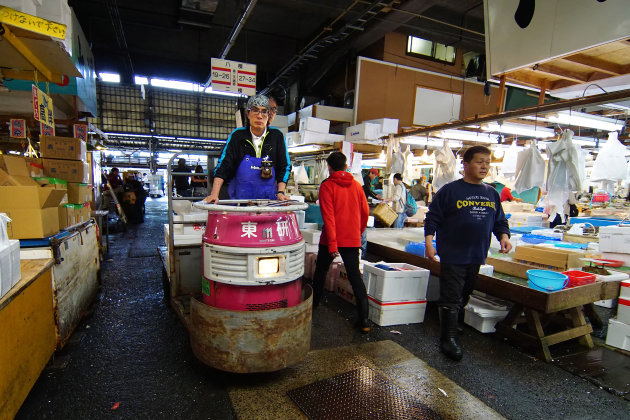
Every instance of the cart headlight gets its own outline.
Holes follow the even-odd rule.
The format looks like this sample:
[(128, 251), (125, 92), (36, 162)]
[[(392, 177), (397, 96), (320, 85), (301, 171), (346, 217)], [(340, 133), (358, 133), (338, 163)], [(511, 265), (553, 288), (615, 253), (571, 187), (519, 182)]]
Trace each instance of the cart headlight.
[(264, 275), (275, 274), (279, 272), (279, 257), (273, 257), (271, 258), (260, 258), (258, 261), (258, 275)]

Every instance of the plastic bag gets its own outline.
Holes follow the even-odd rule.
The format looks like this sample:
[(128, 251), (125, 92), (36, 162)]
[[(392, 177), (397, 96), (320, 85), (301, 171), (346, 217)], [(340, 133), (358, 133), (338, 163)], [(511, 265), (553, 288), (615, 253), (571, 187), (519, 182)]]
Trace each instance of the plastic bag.
[(514, 190), (519, 194), (534, 187), (542, 187), (544, 183), (545, 167), (545, 162), (541, 154), (536, 146), (533, 143), (530, 147), (518, 153), (516, 172), (516, 181), (514, 185)]
[(580, 160), (578, 149), (573, 145), (572, 140), (573, 132), (567, 129), (562, 135), (559, 141), (547, 145), (547, 153), (549, 157), (549, 163), (548, 176), (546, 186), (548, 192), (546, 203), (547, 210), (549, 213), (549, 220), (554, 220), (556, 214), (564, 208), (564, 204), (568, 201), (569, 195), (571, 191), (579, 191), (583, 188), (581, 186), (580, 171), (577, 164)]
[(447, 141), (445, 141), (443, 147), (435, 152), (436, 165), (433, 186), (436, 191), (448, 183), (453, 181), (458, 178), (456, 177), (457, 161), (455, 156), (450, 148)]
[(295, 183), (296, 185), (301, 184), (307, 184), (309, 183), (309, 179), (308, 174), (304, 166), (304, 164), (302, 164), (299, 166), (294, 167), (294, 177)]
[(626, 148), (618, 140), (617, 132), (610, 132), (607, 141), (600, 151), (594, 163), (590, 181), (611, 181), (615, 182), (626, 178), (627, 164), (625, 157)]
[(517, 164), (519, 149), (514, 140), (510, 148), (505, 149), (504, 155), (502, 163), (501, 171), (504, 176), (509, 178), (514, 176), (517, 172)]

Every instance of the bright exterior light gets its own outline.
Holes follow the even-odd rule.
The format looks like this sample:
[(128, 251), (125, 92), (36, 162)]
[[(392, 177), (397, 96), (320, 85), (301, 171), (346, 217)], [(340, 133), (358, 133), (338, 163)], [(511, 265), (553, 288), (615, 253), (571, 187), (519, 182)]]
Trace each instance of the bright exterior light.
[(266, 275), (275, 274), (279, 272), (279, 257), (273, 257), (271, 258), (260, 258), (258, 261), (258, 275)]
[(555, 135), (554, 130), (542, 127), (536, 127), (518, 124), (509, 124), (505, 123), (501, 125), (494, 123), (490, 123), (488, 124), (483, 124), (481, 127), (482, 130), (487, 131), (502, 133), (532, 137), (543, 138), (554, 137)]
[(120, 75), (116, 73), (112, 73), (102, 72), (98, 74), (101, 81), (106, 82), (116, 83), (120, 83)]
[(586, 113), (579, 112), (561, 111), (561, 112), (550, 114), (545, 117), (546, 120), (557, 123), (590, 128), (606, 131), (618, 131), (622, 129), (624, 125), (624, 121), (616, 121), (613, 119), (597, 116)]

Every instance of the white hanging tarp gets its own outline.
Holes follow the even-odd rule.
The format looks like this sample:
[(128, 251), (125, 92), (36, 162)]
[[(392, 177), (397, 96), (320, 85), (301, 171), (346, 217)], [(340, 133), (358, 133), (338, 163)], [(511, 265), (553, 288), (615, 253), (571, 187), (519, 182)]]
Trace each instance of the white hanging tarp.
[(609, 132), (608, 141), (603, 146), (599, 152), (593, 166), (591, 177), (591, 181), (595, 182), (600, 181), (608, 181), (615, 182), (619, 180), (623, 180), (626, 176), (627, 170), (627, 164), (625, 156), (626, 148), (619, 142), (617, 132)]
[(517, 171), (517, 164), (519, 149), (515, 141), (514, 140), (509, 148), (505, 149), (501, 169), (502, 174), (506, 177), (509, 178), (513, 177)]
[(558, 212), (562, 210), (569, 197), (571, 191), (581, 191), (581, 175), (578, 166), (581, 151), (573, 144), (572, 140), (573, 132), (570, 130), (566, 130), (558, 141), (547, 145), (547, 153), (549, 157), (548, 176), (546, 186), (548, 192), (547, 199), (547, 207), (549, 214), (549, 220), (553, 220)]
[(436, 191), (448, 183), (457, 179), (457, 161), (452, 151), (448, 145), (448, 143), (445, 139), (443, 147), (435, 152), (435, 174), (433, 182), (433, 186)]
[(545, 167), (545, 162), (541, 154), (536, 145), (532, 143), (528, 148), (518, 153), (517, 165), (516, 166), (516, 180), (514, 186), (514, 190), (519, 194), (534, 187), (543, 187), (544, 183)]

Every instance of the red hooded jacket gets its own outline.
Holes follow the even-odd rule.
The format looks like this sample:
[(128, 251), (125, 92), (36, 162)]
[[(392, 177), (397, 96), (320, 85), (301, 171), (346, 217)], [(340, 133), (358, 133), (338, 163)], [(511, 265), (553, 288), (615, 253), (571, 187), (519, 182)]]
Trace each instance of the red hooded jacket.
[(369, 209), (363, 189), (350, 173), (343, 171), (335, 171), (321, 185), (319, 191), (319, 198), (320, 208), (324, 224), (320, 240), (320, 245), (327, 245), (330, 253), (337, 252), (339, 247), (361, 247), (361, 234), (366, 227), (369, 214)]

